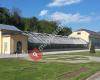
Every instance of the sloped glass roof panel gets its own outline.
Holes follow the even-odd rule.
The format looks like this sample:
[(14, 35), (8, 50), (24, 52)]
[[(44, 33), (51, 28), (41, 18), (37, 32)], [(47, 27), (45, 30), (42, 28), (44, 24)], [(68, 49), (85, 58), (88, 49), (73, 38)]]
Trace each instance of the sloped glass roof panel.
[(48, 36), (43, 34), (41, 35), (37, 33), (38, 34), (30, 33), (29, 31), (28, 35), (29, 37), (29, 41), (33, 43), (42, 43), (40, 44), (44, 43), (49, 44), (50, 41), (50, 44), (87, 44), (87, 42), (79, 38), (75, 38), (65, 37), (56, 36), (50, 35), (52, 36), (48, 35)]

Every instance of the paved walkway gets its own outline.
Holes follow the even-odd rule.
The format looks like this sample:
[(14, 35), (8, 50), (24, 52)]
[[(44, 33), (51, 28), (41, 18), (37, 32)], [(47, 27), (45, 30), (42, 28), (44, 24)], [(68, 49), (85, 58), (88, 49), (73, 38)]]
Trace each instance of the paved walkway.
[[(68, 63), (66, 62), (71, 63), (82, 63), (95, 62), (100, 62), (100, 57), (87, 56), (79, 55), (56, 55), (58, 56), (54, 55), (53, 56), (49, 57), (51, 56), (47, 57), (49, 56), (43, 58), (42, 60), (41, 58), (41, 61), (46, 62), (61, 62)], [(30, 60), (30, 59), (29, 58), (29, 60)]]
[[(56, 54), (69, 53), (74, 53), (79, 52), (90, 51), (87, 49), (85, 50), (78, 50), (66, 51), (59, 51), (47, 52), (43, 52), (43, 55), (50, 54)], [(96, 51), (100, 51), (100, 49), (96, 49)]]
[[(72, 57), (81, 56), (82, 58), (82, 56), (87, 58), (89, 59), (84, 60), (80, 58), (80, 60), (62, 60), (64, 61), (60, 60), (56, 61), (58, 60), (55, 61), (60, 62), (64, 62), (77, 63), (81, 63), (94, 62), (100, 62), (100, 57), (86, 56), (81, 55), (64, 55), (64, 57), (69, 57), (70, 58), (72, 56)], [(0, 55), (0, 58), (22, 58), (29, 59), (29, 58), (28, 54), (15, 54), (11, 55), (7, 54), (9, 55), (5, 54), (7, 55)], [(56, 54), (69, 53), (76, 52), (80, 52), (89, 51), (87, 50), (76, 50), (72, 51), (60, 51), (56, 52), (58, 51), (54, 52), (43, 52), (43, 55), (52, 54)], [(63, 55), (62, 55), (58, 57), (63, 57)], [(98, 50), (100, 50), (99, 48)], [(56, 58), (56, 57), (55, 56), (55, 58)]]
[[(0, 58), (10, 58), (23, 57), (27, 57), (29, 55), (27, 54), (0, 54)], [(43, 55), (51, 54), (55, 54), (68, 53), (76, 52), (80, 52), (89, 51), (87, 50), (74, 50), (70, 51), (59, 51), (47, 52), (43, 52)]]
[(28, 54), (2, 54), (1, 53), (0, 58), (18, 58), (16, 57), (21, 58), (28, 57)]
[(99, 72), (95, 73), (95, 74), (91, 76), (87, 79), (85, 80), (100, 80), (100, 72)]

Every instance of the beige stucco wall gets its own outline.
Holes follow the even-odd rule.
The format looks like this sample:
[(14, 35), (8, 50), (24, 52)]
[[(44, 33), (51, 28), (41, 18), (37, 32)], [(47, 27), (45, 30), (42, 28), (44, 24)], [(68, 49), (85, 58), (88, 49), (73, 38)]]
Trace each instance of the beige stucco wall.
[(27, 40), (28, 42), (28, 37), (24, 35), (12, 35), (11, 38), (11, 53), (14, 53), (16, 51), (17, 43), (18, 41), (22, 42), (22, 53), (27, 53), (28, 51), (28, 44)]
[[(90, 34), (85, 31), (76, 31), (78, 32), (74, 32), (70, 35), (69, 36), (69, 37), (73, 37), (80, 38), (88, 42), (89, 42), (89, 36)], [(80, 35), (76, 33), (82, 33)]]
[[(12, 54), (16, 51), (17, 43), (19, 40), (22, 44), (22, 53), (27, 53), (28, 51), (28, 37), (25, 35), (20, 34), (12, 35), (14, 34), (10, 35), (2, 35), (2, 32), (5, 32), (5, 31), (0, 31), (0, 54)], [(7, 45), (6, 49), (5, 47), (5, 42)], [(7, 30), (6, 33), (7, 32), (8, 32)]]
[[(11, 49), (10, 42), (10, 38), (11, 40), (10, 36), (3, 36), (2, 39), (2, 54), (10, 54), (10, 47)], [(6, 46), (5, 48), (5, 44), (6, 42)]]

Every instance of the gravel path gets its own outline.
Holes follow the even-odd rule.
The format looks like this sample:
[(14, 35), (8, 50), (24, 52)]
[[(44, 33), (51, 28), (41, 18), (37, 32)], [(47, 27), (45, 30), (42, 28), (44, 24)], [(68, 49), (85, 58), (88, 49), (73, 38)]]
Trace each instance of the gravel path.
[[(77, 63), (81, 63), (94, 62), (100, 62), (100, 57), (87, 56), (77, 55), (60, 55), (59, 58), (63, 57), (67, 58), (65, 57), (69, 58), (67, 57), (71, 58), (69, 57), (75, 57), (79, 56), (88, 58), (89, 59), (84, 59), (80, 58), (79, 60), (61, 60), (59, 59), (54, 61), (59, 62), (64, 62)], [(13, 55), (15, 54), (11, 55), (7, 54), (9, 55), (0, 55), (0, 58), (24, 58), (28, 60), (30, 60), (28, 54), (23, 54)], [(80, 52), (89, 51), (87, 50), (76, 50), (72, 51), (63, 51), (49, 52), (43, 52), (43, 55), (51, 54), (55, 54), (68, 53), (76, 52)], [(48, 60), (46, 61), (51, 61), (49, 60), (45, 59), (45, 61)], [(56, 56), (53, 58), (58, 58)], [(99, 50), (100, 52), (100, 49), (96, 49)], [(52, 59), (51, 58), (51, 60), (52, 60)]]
[[(43, 55), (52, 54), (57, 54), (68, 53), (72, 53), (81, 52), (90, 51), (87, 49), (85, 50), (78, 50), (66, 51), (59, 51), (47, 52), (43, 52)], [(100, 49), (96, 49), (96, 51), (100, 51)]]
[[(67, 63), (65, 62), (74, 63), (82, 63), (95, 62), (100, 62), (100, 57), (87, 56), (77, 55), (60, 55), (58, 56), (53, 56), (52, 58), (52, 56), (48, 58), (48, 57), (42, 60), (42, 61), (47, 62), (62, 62)], [(68, 57), (69, 59), (67, 59)], [(78, 57), (80, 58), (77, 58)], [(64, 58), (64, 59), (63, 60), (63, 58)], [(70, 59), (70, 58), (71, 58), (72, 59)]]

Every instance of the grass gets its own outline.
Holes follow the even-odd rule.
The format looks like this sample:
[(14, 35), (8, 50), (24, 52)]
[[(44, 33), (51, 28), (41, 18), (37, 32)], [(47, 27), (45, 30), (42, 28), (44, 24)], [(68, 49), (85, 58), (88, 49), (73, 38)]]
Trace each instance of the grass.
[(93, 62), (91, 63), (82, 63), (78, 64), (80, 63), (75, 64), (69, 63), (50, 63), (38, 62), (34, 62), (18, 59), (0, 59), (0, 80), (84, 80), (89, 76), (94, 73), (98, 71), (100, 71), (100, 63)]

